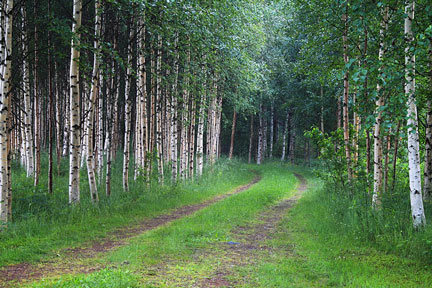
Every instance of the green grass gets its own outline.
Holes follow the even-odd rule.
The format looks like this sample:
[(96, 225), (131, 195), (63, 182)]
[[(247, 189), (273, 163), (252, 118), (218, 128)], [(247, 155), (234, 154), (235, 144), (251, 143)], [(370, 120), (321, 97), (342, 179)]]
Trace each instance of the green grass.
[[(46, 189), (47, 177), (44, 169), (42, 173), (40, 183), (37, 187), (33, 187), (33, 180), (26, 177), (24, 170), (16, 164), (13, 167), (14, 219), (6, 231), (0, 232), (0, 267), (5, 265), (22, 262), (30, 262), (55, 255), (63, 248), (77, 246), (92, 240), (103, 238), (111, 231), (118, 227), (136, 223), (146, 217), (153, 217), (180, 206), (201, 202), (213, 196), (227, 192), (240, 185), (250, 182), (255, 175), (247, 166), (236, 161), (221, 161), (212, 169), (206, 169), (204, 176), (194, 181), (174, 185), (166, 185), (162, 187), (153, 182), (150, 190), (141, 178), (136, 181), (130, 180), (130, 190), (127, 194), (122, 191), (121, 184), (121, 161), (117, 161), (117, 166), (113, 167), (112, 196), (108, 199), (104, 194), (103, 186), (99, 188), (100, 202), (97, 206), (90, 203), (87, 178), (84, 170), (81, 175), (81, 205), (74, 207), (68, 206), (68, 182), (67, 163), (62, 163), (62, 169), (59, 176), (54, 179), (54, 195), (47, 194)], [(46, 157), (43, 157), (42, 167), (46, 167)]]
[(360, 239), (355, 239), (349, 234), (343, 232), (344, 227), (335, 227), (334, 215), (329, 212), (325, 193), (322, 187), (322, 183), (310, 175), (308, 178), (311, 188), (289, 213), (280, 226), (279, 232), (272, 241), (276, 248), (277, 253), (264, 259), (262, 264), (256, 267), (247, 267), (243, 269), (243, 273), (248, 273), (252, 283), (244, 287), (432, 287), (432, 274), (429, 266), (422, 261), (409, 258), (399, 254), (388, 253), (376, 248), (374, 243), (367, 243)]
[[(76, 277), (68, 277), (71, 279), (67, 279), (60, 281), (50, 284), (52, 288), (78, 288), (76, 287), (85, 288), (137, 288), (141, 286), (139, 286), (138, 277), (129, 271), (127, 270), (121, 270), (105, 269), (98, 272), (94, 273), (90, 275), (83, 275)], [(40, 285), (42, 286), (36, 285), (33, 287), (46, 287), (45, 284)]]
[[(229, 241), (236, 241), (232, 237), (230, 231), (253, 220), (260, 211), (283, 198), (293, 194), (297, 181), (290, 170), (282, 167), (278, 164), (268, 164), (260, 167), (253, 166), (263, 177), (260, 182), (246, 191), (228, 198), (204, 209), (188, 217), (178, 220), (167, 226), (150, 231), (133, 239), (130, 244), (111, 253), (98, 261), (114, 267), (122, 267), (126, 262), (128, 268), (140, 277), (140, 287), (183, 287), (209, 276), (221, 260), (217, 254), (217, 244)], [(96, 276), (92, 275), (88, 276), (64, 277), (59, 280), (46, 280), (31, 287), (66, 287), (78, 279)], [(209, 249), (215, 253), (210, 254), (198, 255), (202, 249)], [(167, 265), (165, 272), (160, 272), (156, 267), (165, 263)], [(202, 257), (201, 261), (192, 261), (196, 257)], [(67, 286), (54, 286), (60, 283)], [(163, 273), (168, 273), (169, 277), (165, 277)]]
[(295, 171), (307, 177), (310, 188), (293, 208), (288, 213), (267, 245), (272, 248), (271, 253), (256, 251), (257, 265), (241, 266), (233, 267), (225, 278), (240, 287), (419, 287), (432, 287), (432, 273), (429, 266), (424, 262), (408, 256), (381, 249), (377, 242), (365, 242), (364, 239), (348, 232), (347, 226), (340, 221), (335, 221), (336, 214), (329, 210), (329, 199), (321, 181), (316, 178), (307, 170), (275, 163), (268, 163), (259, 167), (236, 164), (221, 174), (222, 179), (240, 167), (245, 170), (254, 169), (263, 177), (262, 181), (248, 190), (210, 206), (194, 214), (133, 238), (128, 245), (82, 264), (107, 266), (111, 268), (87, 275), (59, 275), (34, 283), (29, 283), (30, 287), (192, 287), (202, 280), (211, 277), (217, 268), (232, 260), (230, 253), (226, 254), (218, 244), (229, 241), (238, 241), (232, 233), (238, 227), (256, 223), (258, 214), (272, 204), (292, 195), (297, 181), (291, 172)]

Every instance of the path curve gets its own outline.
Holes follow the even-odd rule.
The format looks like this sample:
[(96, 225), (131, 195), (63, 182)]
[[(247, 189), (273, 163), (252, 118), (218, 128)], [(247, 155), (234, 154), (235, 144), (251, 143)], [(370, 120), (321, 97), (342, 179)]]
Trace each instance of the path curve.
[[(184, 262), (180, 262), (176, 259), (166, 258), (160, 264), (151, 267), (151, 271), (143, 270), (146, 287), (159, 287), (159, 283), (164, 283), (169, 287), (200, 287), (204, 288), (215, 287), (242, 287), (244, 283), (234, 279), (237, 277), (232, 277), (236, 267), (240, 267), (250, 265), (258, 265), (262, 260), (263, 255), (270, 255), (275, 252), (275, 248), (268, 240), (272, 239), (277, 231), (279, 224), (291, 207), (293, 207), (304, 192), (309, 188), (306, 179), (301, 174), (293, 173), (299, 182), (297, 187), (293, 196), (283, 199), (271, 206), (266, 208), (260, 213), (249, 223), (245, 225), (233, 228), (230, 238), (235, 239), (235, 241), (213, 243), (210, 247), (206, 247), (197, 250), (191, 258), (186, 262), (192, 267), (203, 265), (203, 263), (212, 269), (210, 275), (200, 278), (191, 275), (177, 274), (176, 271), (178, 266), (182, 267), (187, 264)], [(292, 249), (288, 248), (286, 253), (292, 253)], [(241, 281), (247, 281), (245, 278)]]
[(38, 264), (20, 263), (7, 266), (0, 268), (0, 287), (9, 287), (25, 281), (36, 280), (55, 275), (64, 274), (91, 273), (105, 268), (101, 266), (95, 266), (89, 267), (78, 262), (81, 260), (95, 258), (98, 254), (107, 252), (128, 244), (128, 240), (134, 237), (172, 222), (178, 219), (183, 218), (229, 197), (247, 190), (261, 180), (261, 176), (257, 175), (250, 183), (239, 187), (233, 191), (215, 197), (200, 203), (180, 207), (167, 214), (163, 214), (153, 218), (147, 219), (136, 225), (115, 230), (107, 235), (105, 240), (93, 242), (89, 247), (70, 248), (62, 250), (60, 253), (64, 255), (62, 260), (50, 259)]
[[(260, 257), (264, 254), (268, 255), (273, 252), (274, 248), (266, 242), (274, 236), (279, 224), (288, 211), (293, 207), (301, 196), (308, 188), (307, 180), (301, 174), (293, 173), (299, 181), (299, 184), (294, 195), (287, 199), (282, 200), (275, 205), (262, 212), (256, 219), (258, 224), (250, 224), (243, 227), (239, 227), (232, 232), (233, 238), (237, 239), (239, 243), (235, 245), (225, 244), (221, 244), (219, 251), (223, 250), (223, 255), (222, 259), (228, 260), (221, 263), (214, 271), (212, 276), (196, 283), (193, 287), (240, 287), (241, 283), (233, 283), (228, 276), (233, 272), (233, 267), (238, 266), (255, 265), (259, 264)], [(293, 251), (286, 251), (289, 253)]]

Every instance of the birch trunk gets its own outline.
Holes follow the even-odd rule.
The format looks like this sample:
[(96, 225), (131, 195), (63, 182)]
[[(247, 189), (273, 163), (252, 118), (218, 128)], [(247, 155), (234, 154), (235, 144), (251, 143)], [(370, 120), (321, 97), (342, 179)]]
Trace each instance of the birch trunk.
[(272, 102), (271, 106), (270, 123), (270, 146), (269, 157), (272, 158), (273, 156), (273, 151), (274, 133), (274, 102)]
[[(344, 137), (345, 151), (347, 170), (348, 177), (348, 181), (351, 181), (352, 177), (351, 158), (350, 144), (349, 125), (349, 110), (348, 106), (349, 96), (349, 73), (347, 70), (344, 75), (344, 86), (343, 109), (343, 119)], [(348, 47), (348, 3), (346, 3), (346, 10), (342, 17), (344, 24), (343, 40), (344, 60), (345, 65), (349, 64)]]
[(157, 110), (156, 137), (157, 160), (158, 164), (158, 176), (159, 182), (162, 186), (164, 182), (164, 170), (163, 157), (162, 150), (163, 152), (162, 141), (162, 124), (163, 126), (162, 119), (162, 107), (161, 82), (162, 72), (161, 68), (162, 62), (162, 39), (161, 35), (158, 35), (157, 63), (157, 72), (156, 70), (157, 75), (156, 94)]
[(9, 0), (7, 1), (2, 1), (2, 10), (0, 13), (1, 22), (0, 24), (1, 28), (0, 48), (1, 58), (7, 60), (0, 63), (0, 74), (1, 78), (0, 85), (0, 227), (9, 220), (10, 216), (12, 200), (11, 190), (10, 167), (10, 156), (9, 152), (10, 146), (10, 133), (9, 126), (11, 106), (10, 94), (11, 88), (10, 79), (11, 81), (12, 29), (12, 20), (13, 0)]
[(294, 123), (291, 118), (290, 121), (292, 121), (292, 122), (290, 126), (290, 136), (289, 153), (289, 159), (292, 164), (294, 163), (295, 155), (296, 137), (296, 133)]
[(194, 173), (195, 145), (195, 132), (196, 112), (196, 102), (194, 98), (194, 96), (191, 100), (190, 122), (189, 135), (189, 177), (192, 178), (194, 177)]
[(174, 45), (175, 49), (174, 64), (173, 63), (175, 76), (173, 85), (172, 89), (171, 102), (171, 136), (172, 134), (170, 146), (171, 152), (171, 166), (172, 182), (175, 183), (177, 182), (178, 170), (178, 111), (178, 103), (177, 99), (178, 91), (179, 64), (178, 38), (178, 32), (175, 36), (175, 41)]
[(216, 117), (217, 115), (216, 126), (216, 147), (215, 152), (217, 159), (220, 158), (221, 149), (220, 140), (221, 131), (222, 109), (222, 103), (223, 99), (222, 97), (222, 93), (218, 93), (220, 94), (218, 98), (217, 110)]
[(386, 138), (386, 147), (384, 165), (384, 179), (382, 192), (386, 193), (388, 192), (388, 176), (390, 159), (391, 141), (390, 131)]
[(252, 160), (252, 153), (253, 143), (253, 139), (254, 133), (253, 135), (254, 122), (253, 115), (251, 115), (250, 124), (250, 131), (249, 142), (249, 146), (248, 163), (250, 164)]
[(56, 129), (56, 150), (57, 164), (57, 176), (60, 176), (60, 171), (62, 151), (62, 134), (63, 134), (61, 121), (60, 120), (62, 113), (62, 102), (61, 100), (63, 95), (60, 95), (60, 91), (59, 87), (60, 85), (59, 80), (57, 74), (58, 76), (57, 62), (54, 61), (54, 79), (56, 95)]
[(401, 121), (398, 121), (395, 137), (394, 149), (393, 156), (393, 166), (392, 185), (393, 191), (396, 183), (396, 173), (398, 154), (399, 143), (400, 131)]
[(283, 139), (282, 148), (282, 152), (281, 161), (285, 161), (286, 150), (287, 144), (287, 137), (288, 127), (290, 119), (290, 112), (287, 112), (286, 118), (284, 126)]
[(148, 136), (147, 107), (147, 81), (146, 64), (145, 45), (146, 35), (146, 30), (143, 25), (144, 25), (144, 14), (140, 19), (140, 29), (138, 45), (139, 53), (138, 61), (139, 73), (139, 90), (140, 96), (139, 107), (137, 117), (139, 120), (139, 124), (140, 134), (140, 139), (139, 143), (141, 151), (139, 151), (140, 157), (140, 161), (138, 167), (142, 169), (146, 182), (148, 179), (148, 175), (144, 172), (147, 164), (147, 160), (148, 142)]
[[(48, 56), (47, 54), (48, 62), (48, 97), (49, 105), (48, 110), (49, 118), (48, 116), (49, 144), (48, 142), (49, 147), (48, 152), (49, 156), (48, 175), (48, 193), (51, 194), (53, 193), (53, 156), (54, 134), (54, 126), (55, 122), (54, 109), (54, 100), (55, 102), (53, 91), (52, 74), (52, 70), (51, 39), (51, 32), (52, 31), (48, 30)], [(51, 4), (48, 0), (48, 14), (51, 18)]]
[(426, 224), (426, 220), (424, 212), (423, 202), (421, 190), (421, 175), (420, 168), (419, 145), (419, 141), (417, 116), (417, 108), (415, 98), (415, 56), (410, 50), (413, 44), (414, 38), (412, 28), (412, 22), (414, 18), (415, 1), (411, 3), (407, 3), (405, 10), (406, 17), (404, 23), (404, 29), (406, 45), (405, 52), (405, 62), (406, 66), (405, 75), (405, 92), (408, 97), (408, 114), (408, 153), (409, 171), (410, 193), (410, 197), (413, 227), (418, 228)]
[[(425, 149), (425, 153), (424, 176), (424, 187), (423, 185), (424, 193), (424, 199), (430, 199), (432, 195), (432, 100), (428, 98), (427, 103), (426, 138)], [(432, 91), (432, 39), (430, 39), (429, 52), (429, 66), (430, 80), (429, 78), (430, 91)]]
[(127, 65), (125, 91), (125, 133), (124, 138), (123, 173), (123, 188), (126, 193), (129, 189), (129, 185), (128, 179), (129, 177), (130, 147), (131, 129), (132, 107), (131, 84), (133, 75), (132, 74), (132, 56), (133, 43), (134, 31), (133, 24), (134, 22), (132, 18), (131, 22), (129, 36), (128, 52), (127, 61)]
[[(98, 117), (96, 118), (98, 123), (97, 128), (98, 128), (97, 133), (97, 165), (95, 165), (97, 168), (98, 181), (100, 185), (101, 184), (104, 161), (105, 146), (104, 145), (104, 136), (103, 107), (103, 103), (107, 100), (104, 100), (101, 89), (101, 86), (103, 82), (103, 77), (101, 72), (99, 72), (98, 83), (99, 83), (98, 88), (98, 106), (97, 113)], [(107, 110), (111, 110), (111, 108), (108, 108), (107, 104)], [(107, 136), (110, 133), (106, 133)]]
[(321, 101), (320, 105), (321, 110), (320, 117), (320, 129), (323, 134), (325, 133), (324, 124), (324, 92), (323, 85), (321, 85), (320, 88), (320, 99)]
[[(34, 154), (32, 126), (32, 122), (31, 118), (32, 114), (32, 109), (30, 91), (30, 65), (26, 57), (23, 62), (23, 87), (24, 104), (25, 114), (24, 120), (25, 140), (25, 153), (27, 178), (33, 176), (34, 172)], [(27, 34), (26, 11), (23, 5), (21, 9), (23, 17), (22, 28), (22, 51), (24, 55), (28, 55), (28, 49)]]
[(73, 16), (72, 33), (76, 36), (72, 38), (70, 70), (70, 142), (69, 185), (69, 204), (75, 204), (80, 202), (80, 188), (79, 190), (80, 178), (79, 172), (80, 166), (80, 132), (81, 128), (80, 109), (80, 97), (79, 68), (78, 64), (80, 56), (80, 52), (78, 47), (80, 44), (80, 35), (79, 31), (81, 26), (82, 10), (82, 0), (74, 0), (73, 5)]
[[(37, 46), (38, 42), (38, 34), (37, 25), (34, 25), (34, 33), (35, 53), (33, 78), (34, 82), (34, 135), (35, 157), (35, 164), (34, 183), (35, 187), (39, 183), (40, 165), (40, 147), (41, 143), (40, 130), (40, 103), (38, 87), (38, 78), (37, 67), (39, 67), (38, 48)], [(37, 0), (34, 0), (34, 17), (38, 16), (37, 7)]]
[[(91, 202), (98, 202), (98, 195), (94, 167), (94, 153), (93, 149), (94, 145), (93, 141), (94, 117), (94, 112), (96, 108), (96, 101), (99, 95), (99, 85), (100, 87), (99, 78), (99, 52), (100, 50), (99, 43), (101, 24), (100, 22), (101, 20), (100, 14), (101, 4), (99, 0), (95, 0), (95, 9), (96, 13), (95, 20), (95, 33), (94, 48), (95, 52), (94, 56), (91, 88), (88, 109), (87, 143), (86, 148), (87, 146), (87, 158), (86, 160), (90, 192)], [(101, 99), (98, 100), (101, 102)]]
[(263, 106), (264, 105), (260, 104), (259, 124), (258, 136), (257, 153), (257, 164), (260, 165), (262, 161), (263, 145)]
[[(372, 199), (372, 203), (374, 207), (380, 207), (381, 203), (380, 198), (382, 190), (383, 173), (382, 158), (382, 141), (381, 132), (382, 112), (382, 108), (384, 104), (384, 98), (382, 95), (382, 89), (381, 82), (385, 81), (383, 78), (384, 76), (382, 72), (383, 64), (379, 66), (379, 78), (377, 86), (377, 92), (378, 98), (376, 102), (376, 106), (375, 111), (376, 115), (374, 129), (374, 186)], [(379, 61), (382, 63), (384, 56), (385, 52), (384, 42), (385, 38), (385, 34), (388, 28), (388, 7), (385, 7), (383, 13), (383, 17), (381, 23), (380, 36)]]
[(234, 145), (234, 141), (236, 125), (237, 115), (237, 113), (234, 109), (233, 116), (232, 124), (231, 139), (230, 144), (229, 159), (231, 160), (233, 155)]
[[(199, 115), (197, 133), (197, 176), (201, 176), (203, 172), (204, 146), (204, 128), (205, 112), (206, 94), (204, 89), (204, 93), (200, 100), (199, 109)], [(203, 65), (203, 74), (205, 74), (205, 69)]]
[[(63, 145), (62, 154), (65, 158), (70, 152), (69, 150), (70, 146), (70, 125), (71, 121), (70, 116), (70, 97), (67, 97), (65, 102), (63, 106), (64, 106), (65, 114), (65, 126), (63, 130)], [(65, 95), (67, 95), (68, 94), (65, 87)]]

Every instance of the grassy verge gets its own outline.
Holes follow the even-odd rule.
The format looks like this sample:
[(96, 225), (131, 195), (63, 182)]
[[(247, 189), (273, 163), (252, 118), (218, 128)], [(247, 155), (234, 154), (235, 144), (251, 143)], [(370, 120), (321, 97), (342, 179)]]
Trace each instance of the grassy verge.
[[(218, 256), (217, 247), (221, 242), (233, 241), (230, 231), (253, 220), (260, 211), (283, 198), (293, 194), (297, 181), (290, 170), (282, 167), (278, 164), (267, 164), (260, 167), (253, 166), (263, 177), (260, 182), (246, 191), (228, 198), (198, 212), (191, 216), (178, 220), (167, 226), (159, 228), (134, 238), (129, 245), (121, 248), (98, 260), (112, 267), (120, 267), (88, 275), (68, 276), (61, 276), (59, 280), (48, 279), (35, 284), (31, 287), (75, 287), (73, 283), (87, 282), (100, 277), (101, 283), (96, 282), (92, 287), (104, 287), (102, 279), (106, 273), (113, 275), (117, 273), (136, 281), (131, 284), (125, 285), (120, 284), (112, 287), (187, 287), (209, 276), (221, 260)], [(198, 251), (212, 250), (212, 254), (203, 254)]]
[(270, 257), (263, 258), (263, 264), (256, 267), (245, 267), (241, 273), (249, 275), (250, 283), (247, 287), (431, 287), (432, 277), (430, 266), (421, 261), (399, 255), (374, 248), (375, 244), (365, 242), (361, 239), (355, 239), (350, 233), (343, 233), (344, 227), (335, 227), (334, 215), (329, 214), (325, 196), (320, 182), (309, 175), (308, 180), (311, 188), (290, 212), (281, 224), (279, 232), (272, 242), (275, 248), (276, 253)]
[(41, 177), (40, 183), (35, 189), (32, 184), (33, 180), (26, 177), (24, 171), (17, 166), (13, 168), (14, 214), (14, 220), (9, 226), (7, 230), (0, 233), (0, 266), (21, 262), (32, 262), (48, 256), (55, 255), (57, 251), (63, 248), (81, 245), (89, 241), (105, 237), (109, 231), (122, 226), (135, 223), (146, 217), (151, 217), (164, 213), (174, 208), (189, 204), (197, 203), (214, 196), (231, 190), (240, 185), (248, 183), (253, 179), (254, 175), (246, 165), (233, 161), (221, 161), (210, 171), (206, 171), (204, 176), (194, 181), (176, 185), (166, 185), (161, 187), (153, 183), (151, 189), (140, 179), (131, 182), (129, 193), (123, 193), (121, 186), (121, 166), (114, 166), (112, 188), (112, 195), (109, 199), (104, 195), (103, 184), (100, 190), (100, 203), (96, 205), (90, 204), (86, 174), (82, 173), (81, 178), (81, 191), (82, 197), (80, 206), (72, 207), (68, 205), (67, 184), (67, 167), (63, 166), (59, 176), (55, 178), (53, 196), (46, 193), (46, 177)]

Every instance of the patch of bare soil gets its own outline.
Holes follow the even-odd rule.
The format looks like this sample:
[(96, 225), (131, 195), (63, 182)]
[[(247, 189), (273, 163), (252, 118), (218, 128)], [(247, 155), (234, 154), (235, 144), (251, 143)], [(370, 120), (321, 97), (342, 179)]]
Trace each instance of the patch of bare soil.
[(4, 267), (0, 269), (0, 287), (8, 287), (21, 282), (41, 279), (48, 276), (64, 274), (90, 273), (106, 268), (102, 266), (90, 266), (82, 264), (82, 260), (94, 258), (99, 255), (128, 244), (129, 239), (151, 230), (167, 224), (173, 221), (190, 215), (215, 203), (246, 190), (261, 180), (261, 176), (257, 176), (248, 184), (240, 187), (233, 191), (194, 205), (188, 205), (177, 208), (170, 213), (161, 215), (150, 219), (146, 219), (139, 224), (119, 229), (112, 232), (103, 241), (96, 241), (85, 247), (71, 248), (65, 249), (58, 254), (63, 255), (61, 261), (53, 259), (39, 264), (20, 263)]

